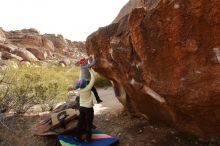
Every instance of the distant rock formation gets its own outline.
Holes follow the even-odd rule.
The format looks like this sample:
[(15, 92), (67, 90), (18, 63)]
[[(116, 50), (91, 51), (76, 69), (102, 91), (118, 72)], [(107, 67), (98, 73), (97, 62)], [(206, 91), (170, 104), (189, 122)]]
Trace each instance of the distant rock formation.
[[(20, 60), (21, 57), (23, 61), (27, 61), (31, 62), (40, 60), (42, 61), (54, 58), (58, 60), (59, 61), (65, 60), (66, 57), (75, 58), (73, 57), (78, 58), (86, 54), (85, 44), (82, 42), (71, 41), (66, 39), (61, 35), (49, 34), (40, 34), (36, 29), (32, 28), (6, 32), (1, 27), (0, 30), (0, 47), (1, 59), (5, 60), (12, 59)], [(58, 57), (63, 56), (62, 59)], [(58, 58), (55, 57), (57, 56)]]
[(57, 35), (57, 36), (53, 34), (45, 34), (44, 37), (50, 40), (53, 44), (56, 49), (56, 51), (60, 52), (64, 52), (67, 48), (68, 47), (67, 44), (66, 40), (64, 39), (62, 35)]
[(153, 121), (167, 123), (183, 131), (205, 138), (220, 137), (220, 38), (220, 1), (193, 0), (189, 1), (181, 0), (130, 0), (110, 26), (104, 27), (93, 33), (88, 37), (86, 43), (88, 54), (95, 54), (97, 61), (95, 70), (113, 81), (116, 95), (118, 98), (130, 112), (140, 113), (146, 116)]
[(0, 42), (4, 42), (6, 39), (6, 37), (4, 33), (2, 28), (0, 28)]

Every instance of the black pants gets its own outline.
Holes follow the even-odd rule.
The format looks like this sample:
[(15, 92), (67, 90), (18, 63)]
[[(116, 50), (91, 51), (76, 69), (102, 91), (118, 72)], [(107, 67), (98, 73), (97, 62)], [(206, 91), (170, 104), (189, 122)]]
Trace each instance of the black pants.
[[(92, 93), (93, 92), (97, 102), (101, 101), (101, 100), (95, 87), (94, 85), (91, 89)], [(88, 85), (90, 81), (87, 81), (87, 83)]]
[(77, 136), (80, 137), (83, 133), (85, 129), (86, 136), (86, 138), (89, 142), (91, 140), (92, 130), (92, 125), (94, 116), (94, 112), (93, 107), (91, 108), (82, 107), (80, 106), (79, 112), (80, 110), (79, 120), (76, 128), (77, 132)]

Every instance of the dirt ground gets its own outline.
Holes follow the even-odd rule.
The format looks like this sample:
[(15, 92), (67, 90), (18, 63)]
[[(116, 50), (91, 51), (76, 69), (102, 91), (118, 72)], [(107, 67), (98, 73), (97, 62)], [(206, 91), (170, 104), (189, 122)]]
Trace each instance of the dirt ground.
[[(119, 137), (119, 142), (118, 146), (220, 146), (220, 141), (214, 139), (208, 142), (203, 142), (195, 137), (183, 134), (169, 127), (161, 126), (150, 124), (147, 120), (142, 117), (135, 117), (130, 115), (123, 110), (123, 107), (114, 96), (113, 89), (111, 88), (104, 89), (98, 89), (98, 93), (99, 93), (103, 101), (101, 104), (95, 104), (94, 108), (95, 110), (95, 114), (94, 123), (97, 127), (99, 129), (111, 135)], [(56, 137), (41, 137), (33, 136), (31, 129), (32, 125), (39, 121), (39, 116), (26, 117), (28, 116), (16, 116), (12, 117), (9, 117), (3, 120), (4, 126), (0, 122), (0, 146), (55, 146)]]

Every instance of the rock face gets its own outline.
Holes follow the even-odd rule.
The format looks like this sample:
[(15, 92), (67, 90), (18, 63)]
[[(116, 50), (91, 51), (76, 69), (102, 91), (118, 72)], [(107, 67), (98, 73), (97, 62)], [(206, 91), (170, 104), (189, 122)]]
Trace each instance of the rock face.
[(146, 9), (150, 10), (156, 7), (160, 1), (161, 0), (130, 0), (121, 10), (118, 15), (113, 22), (113, 23), (117, 23), (119, 20), (125, 16), (130, 14), (134, 8), (143, 7), (148, 8)]
[(148, 117), (150, 120), (169, 124), (184, 132), (187, 132), (205, 138), (220, 137), (220, 38), (220, 1), (216, 0), (211, 1), (201, 0), (193, 0), (189, 1), (181, 0), (142, 0), (141, 3), (134, 4), (133, 9), (125, 9), (120, 13), (118, 18), (110, 25), (99, 29), (88, 37), (86, 43), (88, 54), (93, 54), (97, 57), (96, 71), (113, 81), (116, 95), (118, 98), (130, 112), (141, 113)]

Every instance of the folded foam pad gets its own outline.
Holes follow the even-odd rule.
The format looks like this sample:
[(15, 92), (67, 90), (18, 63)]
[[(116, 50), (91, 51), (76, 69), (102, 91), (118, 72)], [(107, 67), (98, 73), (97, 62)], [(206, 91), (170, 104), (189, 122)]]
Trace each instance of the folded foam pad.
[[(78, 141), (74, 140), (74, 136), (72, 135), (59, 135), (58, 137), (59, 143), (63, 146), (110, 146), (115, 144), (119, 142), (118, 138), (117, 138), (113, 136), (108, 135), (98, 130), (93, 130), (92, 135), (92, 141), (88, 143), (86, 143), (83, 141)], [(83, 135), (82, 138), (83, 140), (85, 137), (85, 135)]]

